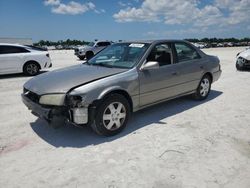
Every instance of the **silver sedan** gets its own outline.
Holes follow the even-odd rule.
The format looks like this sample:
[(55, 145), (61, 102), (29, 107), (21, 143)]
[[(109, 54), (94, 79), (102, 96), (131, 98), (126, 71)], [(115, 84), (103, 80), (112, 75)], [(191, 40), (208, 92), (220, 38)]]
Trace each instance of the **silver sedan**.
[(63, 125), (66, 121), (78, 126), (90, 125), (96, 133), (108, 136), (117, 134), (125, 127), (130, 117), (131, 113), (152, 105), (178, 97), (191, 94), (196, 100), (205, 100), (209, 94), (212, 83), (220, 78), (221, 70), (218, 57), (207, 55), (188, 42), (181, 40), (155, 40), (153, 41), (137, 41), (116, 43), (108, 47), (86, 62), (82, 64), (53, 71), (37, 76), (25, 83), (22, 98), (25, 105), (37, 116), (46, 119), (49, 123), (55, 127)]

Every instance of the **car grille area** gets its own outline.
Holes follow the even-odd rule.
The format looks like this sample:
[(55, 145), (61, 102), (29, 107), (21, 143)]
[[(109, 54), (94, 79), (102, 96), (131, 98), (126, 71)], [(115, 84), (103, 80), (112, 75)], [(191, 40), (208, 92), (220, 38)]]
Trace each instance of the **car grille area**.
[(31, 100), (32, 101), (36, 103), (39, 103), (40, 96), (37, 94), (33, 92), (28, 90), (29, 89), (24, 88), (23, 91), (24, 96), (25, 96)]

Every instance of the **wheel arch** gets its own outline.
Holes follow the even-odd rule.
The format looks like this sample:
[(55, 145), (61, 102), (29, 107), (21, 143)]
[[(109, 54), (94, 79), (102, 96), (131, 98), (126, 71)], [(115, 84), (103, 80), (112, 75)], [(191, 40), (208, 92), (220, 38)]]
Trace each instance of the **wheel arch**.
[(212, 84), (213, 80), (213, 76), (211, 72), (205, 72), (203, 76), (203, 78), (206, 74), (207, 75), (210, 77), (211, 81)]
[(93, 53), (94, 54), (93, 50), (88, 50), (84, 53), (86, 54), (89, 53)]
[(99, 95), (98, 99), (93, 102), (93, 104), (96, 104), (103, 100), (107, 97), (113, 94), (119, 94), (125, 97), (129, 103), (131, 112), (133, 111), (133, 102), (131, 97), (127, 91), (119, 87), (113, 87), (115, 88), (111, 88), (107, 90), (106, 90)]

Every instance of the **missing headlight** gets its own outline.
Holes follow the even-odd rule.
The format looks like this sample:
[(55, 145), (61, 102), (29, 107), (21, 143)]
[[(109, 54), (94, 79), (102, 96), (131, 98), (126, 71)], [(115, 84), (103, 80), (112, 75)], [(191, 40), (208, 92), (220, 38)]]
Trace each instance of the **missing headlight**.
[(74, 95), (73, 96), (69, 96), (68, 98), (69, 106), (72, 108), (80, 108), (85, 106), (84, 103), (85, 98), (84, 96)]

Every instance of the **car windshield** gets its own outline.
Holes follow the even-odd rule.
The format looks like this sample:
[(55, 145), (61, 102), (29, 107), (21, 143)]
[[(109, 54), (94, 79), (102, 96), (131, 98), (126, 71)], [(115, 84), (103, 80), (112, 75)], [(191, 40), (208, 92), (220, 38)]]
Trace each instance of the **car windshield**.
[(143, 55), (149, 46), (149, 44), (141, 43), (118, 43), (107, 47), (107, 48), (102, 51), (88, 61), (88, 64), (95, 65), (106, 66), (106, 67), (127, 68), (131, 68), (135, 66)]

